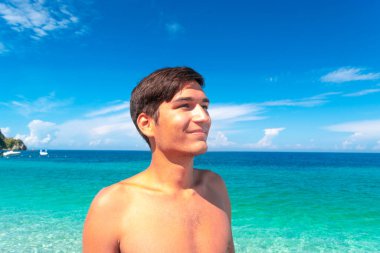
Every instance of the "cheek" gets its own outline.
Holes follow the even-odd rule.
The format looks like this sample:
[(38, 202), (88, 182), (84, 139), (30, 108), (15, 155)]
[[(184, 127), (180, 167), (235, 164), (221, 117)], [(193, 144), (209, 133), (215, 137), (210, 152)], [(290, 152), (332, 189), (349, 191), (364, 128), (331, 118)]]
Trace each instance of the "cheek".
[(172, 117), (170, 119), (171, 124), (173, 128), (178, 129), (186, 129), (188, 122), (187, 117), (183, 116), (185, 115), (181, 115), (175, 114), (177, 115), (172, 115)]

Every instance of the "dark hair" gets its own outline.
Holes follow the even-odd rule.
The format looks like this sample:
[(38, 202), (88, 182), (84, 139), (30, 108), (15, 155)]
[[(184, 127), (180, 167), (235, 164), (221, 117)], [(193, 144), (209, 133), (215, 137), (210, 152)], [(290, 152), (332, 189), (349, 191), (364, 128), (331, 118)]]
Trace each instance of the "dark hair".
[(171, 68), (164, 68), (157, 70), (141, 80), (137, 86), (132, 91), (130, 102), (130, 111), (131, 117), (138, 131), (148, 144), (150, 147), (149, 139), (140, 130), (137, 124), (137, 118), (141, 113), (145, 113), (149, 116), (153, 117), (156, 123), (158, 120), (158, 108), (164, 101), (168, 103), (183, 86), (186, 82), (195, 81), (202, 87), (204, 87), (204, 80), (202, 76), (194, 70), (188, 67), (173, 67)]

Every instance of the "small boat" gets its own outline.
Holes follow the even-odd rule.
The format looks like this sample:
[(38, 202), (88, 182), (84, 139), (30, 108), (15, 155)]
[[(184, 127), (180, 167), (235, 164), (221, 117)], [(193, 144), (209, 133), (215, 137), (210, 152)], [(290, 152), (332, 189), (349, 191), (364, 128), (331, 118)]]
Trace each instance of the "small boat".
[(1, 154), (4, 155), (2, 156), (6, 157), (18, 155), (22, 152), (17, 151), (9, 150), (11, 151), (7, 151)]
[(45, 149), (41, 149), (39, 153), (41, 157), (42, 156), (47, 156), (48, 154), (47, 150)]

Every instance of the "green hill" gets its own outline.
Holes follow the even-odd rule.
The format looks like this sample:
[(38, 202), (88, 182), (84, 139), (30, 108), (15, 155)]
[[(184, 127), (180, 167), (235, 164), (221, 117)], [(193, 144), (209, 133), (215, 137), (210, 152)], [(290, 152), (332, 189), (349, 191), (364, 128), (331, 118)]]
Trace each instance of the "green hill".
[(1, 149), (18, 150), (26, 150), (27, 148), (23, 141), (18, 139), (10, 138), (5, 137), (1, 130), (0, 131), (0, 151)]

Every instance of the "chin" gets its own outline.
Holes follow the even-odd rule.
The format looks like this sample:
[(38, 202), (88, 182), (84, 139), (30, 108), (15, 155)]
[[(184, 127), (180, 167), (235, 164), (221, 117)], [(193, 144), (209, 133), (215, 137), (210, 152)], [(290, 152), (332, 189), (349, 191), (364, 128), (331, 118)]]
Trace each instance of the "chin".
[(207, 151), (208, 147), (206, 142), (202, 143), (204, 144), (198, 145), (197, 146), (192, 148), (190, 152), (195, 156), (203, 154)]

